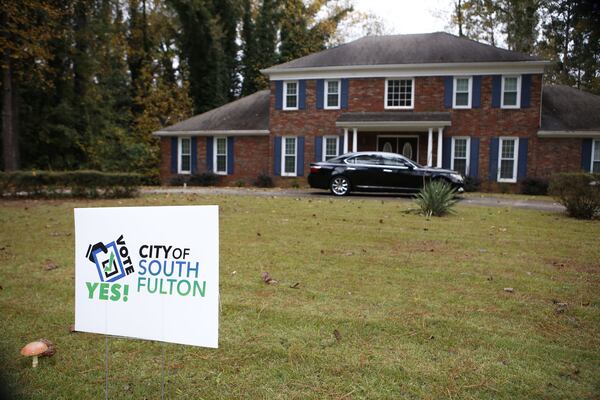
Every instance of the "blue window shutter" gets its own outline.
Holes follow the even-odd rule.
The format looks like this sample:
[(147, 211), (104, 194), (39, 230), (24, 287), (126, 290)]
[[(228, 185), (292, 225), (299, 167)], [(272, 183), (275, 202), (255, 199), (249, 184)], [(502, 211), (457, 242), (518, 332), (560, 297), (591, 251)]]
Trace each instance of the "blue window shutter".
[(448, 169), (451, 167), (451, 151), (452, 141), (451, 137), (444, 137), (442, 141), (442, 167)]
[(322, 79), (317, 79), (316, 82), (316, 109), (323, 109), (324, 107), (324, 80)]
[(532, 77), (530, 74), (525, 74), (527, 75), (522, 75), (521, 80), (521, 108), (525, 108), (530, 106), (531, 93)]
[(299, 93), (298, 98), (298, 108), (301, 110), (306, 109), (306, 80), (300, 80), (298, 84), (298, 89)]
[(282, 110), (283, 106), (283, 81), (275, 81), (275, 109), (278, 110)]
[(592, 146), (592, 139), (583, 139), (582, 142), (581, 166), (581, 169), (587, 172), (591, 172), (591, 168)]
[(527, 175), (527, 167), (528, 145), (528, 138), (519, 138), (518, 162), (517, 169), (517, 180), (523, 180)]
[(498, 165), (499, 138), (490, 138), (489, 155), (489, 181), (497, 181)]
[(314, 147), (315, 151), (315, 156), (314, 158), (315, 162), (323, 161), (322, 160), (322, 151), (323, 137), (319, 136), (315, 136), (315, 143)]
[(501, 107), (500, 106), (501, 100), (501, 96), (502, 76), (500, 75), (493, 75), (492, 78), (492, 107), (497, 108)]
[(282, 139), (279, 135), (274, 138), (274, 175), (276, 176), (280, 176), (281, 174), (281, 165), (282, 161), (281, 157), (282, 143)]
[(447, 108), (452, 108), (453, 102), (453, 85), (454, 77), (452, 76), (448, 76), (444, 77), (444, 85), (445, 89), (444, 96), (444, 106)]
[(346, 109), (348, 108), (349, 96), (349, 80), (348, 78), (345, 78), (341, 79), (341, 109)]
[(213, 144), (214, 138), (211, 136), (207, 136), (206, 139), (206, 163), (207, 171), (212, 172), (213, 170), (213, 153), (214, 149)]
[(338, 154), (340, 155), (344, 154), (344, 136), (342, 135), (340, 136), (339, 137), (339, 147)]
[(472, 108), (479, 108), (481, 105), (481, 76), (474, 76), (472, 79)]
[(469, 172), (469, 176), (476, 178), (478, 177), (479, 165), (479, 149), (480, 139), (478, 138), (471, 137), (470, 142), (470, 153)]
[(191, 170), (192, 174), (198, 173), (197, 172), (197, 137), (192, 137), (191, 140)]
[(227, 136), (227, 173), (231, 175), (232, 174), (234, 173), (234, 142), (235, 138), (233, 136), (229, 136), (228, 138)]
[(299, 136), (297, 139), (297, 159), (296, 157), (297, 164), (296, 168), (297, 176), (304, 176), (304, 148), (305, 140), (304, 136)]
[(171, 140), (171, 172), (173, 173), (177, 173), (178, 171), (178, 138), (176, 137), (172, 137)]

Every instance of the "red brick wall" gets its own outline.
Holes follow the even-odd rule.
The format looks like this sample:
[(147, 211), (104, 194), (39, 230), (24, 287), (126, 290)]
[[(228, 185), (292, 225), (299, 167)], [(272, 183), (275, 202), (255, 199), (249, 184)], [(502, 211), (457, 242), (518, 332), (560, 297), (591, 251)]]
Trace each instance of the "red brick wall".
[(535, 164), (531, 170), (531, 176), (547, 177), (555, 173), (579, 171), (581, 168), (582, 139), (560, 139), (536, 138), (534, 158), (536, 158)]
[[(444, 77), (415, 77), (415, 108), (404, 112), (422, 112), (443, 111), (451, 113), (452, 125), (444, 129), (444, 137), (455, 136), (480, 137), (479, 177), (484, 181), (488, 180), (489, 152), (490, 138), (501, 136), (529, 137), (528, 176), (547, 176), (554, 172), (580, 169), (581, 139), (537, 139), (537, 132), (539, 127), (542, 75), (533, 75), (532, 80), (530, 107), (519, 109), (491, 108), (492, 76), (482, 76), (481, 99), (481, 108), (462, 110), (444, 108)], [(309, 170), (309, 163), (314, 161), (314, 137), (329, 135), (343, 135), (343, 129), (336, 128), (335, 123), (341, 114), (347, 112), (385, 112), (384, 102), (385, 78), (350, 79), (348, 110), (316, 110), (316, 80), (306, 81), (306, 106), (305, 110), (285, 111), (275, 109), (275, 83), (271, 82), (270, 115), (270, 137), (236, 137), (235, 148), (235, 174), (222, 179), (222, 184), (235, 184), (239, 179), (250, 183), (259, 174), (264, 172), (273, 176), (274, 136), (305, 136), (305, 157), (304, 176), (296, 178), (275, 178), (275, 183), (284, 186), (298, 183), (304, 186)], [(162, 138), (161, 143), (161, 180), (166, 183), (170, 175), (170, 138)], [(377, 132), (364, 132), (358, 131), (358, 150), (375, 150)], [(419, 161), (425, 165), (427, 157), (427, 132), (398, 132), (398, 134), (419, 134)], [(197, 164), (200, 172), (205, 171), (205, 140), (202, 136), (198, 141)], [(437, 130), (434, 130), (433, 145), (433, 162), (435, 166), (437, 150)], [(383, 132), (379, 134), (394, 134), (394, 132)], [(349, 131), (350, 143), (353, 135)]]
[[(246, 185), (251, 185), (256, 179), (258, 175), (264, 173), (272, 175), (272, 171), (269, 167), (267, 156), (269, 149), (269, 138), (266, 136), (237, 136), (234, 142), (234, 175), (224, 175), (219, 177), (219, 183), (223, 185), (235, 185), (242, 182)], [(160, 173), (160, 177), (162, 184), (168, 184), (171, 178), (176, 174), (171, 174), (171, 137), (162, 137), (160, 144), (161, 154)], [(199, 174), (207, 171), (206, 154), (206, 137), (197, 137), (197, 158), (196, 162)]]
[[(542, 75), (533, 75), (532, 80), (530, 107), (519, 109), (510, 109), (492, 108), (492, 76), (482, 76), (481, 99), (481, 107), (465, 110), (444, 108), (444, 77), (415, 77), (415, 105), (413, 110), (407, 110), (402, 112), (450, 112), (452, 125), (444, 129), (444, 137), (453, 136), (471, 136), (480, 138), (479, 176), (483, 179), (488, 178), (489, 152), (489, 138), (503, 136), (530, 137), (528, 164), (528, 174), (534, 174), (537, 167), (535, 161), (535, 141), (540, 119), (540, 110)], [(306, 110), (286, 111), (275, 109), (275, 83), (271, 83), (270, 122), (271, 136), (296, 135), (305, 137), (305, 177), (308, 172), (310, 163), (314, 158), (314, 137), (332, 134), (343, 135), (343, 129), (335, 128), (335, 121), (343, 112), (385, 112), (385, 78), (350, 79), (349, 90), (349, 106), (347, 110), (316, 110), (316, 80), (307, 80)], [(359, 131), (359, 150), (375, 149), (377, 132), (363, 132)], [(419, 156), (421, 163), (426, 163), (427, 133), (421, 132), (419, 140)], [(433, 151), (433, 163), (436, 164), (437, 130), (434, 130)], [(269, 157), (273, 157), (273, 139), (271, 139)], [(397, 134), (410, 134), (407, 132), (400, 132)]]

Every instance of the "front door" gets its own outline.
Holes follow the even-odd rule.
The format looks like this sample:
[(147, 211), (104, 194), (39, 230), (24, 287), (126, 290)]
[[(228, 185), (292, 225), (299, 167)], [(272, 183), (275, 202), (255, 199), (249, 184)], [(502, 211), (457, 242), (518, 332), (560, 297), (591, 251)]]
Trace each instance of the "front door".
[(418, 137), (396, 136), (378, 136), (378, 151), (388, 152), (400, 154), (418, 163)]

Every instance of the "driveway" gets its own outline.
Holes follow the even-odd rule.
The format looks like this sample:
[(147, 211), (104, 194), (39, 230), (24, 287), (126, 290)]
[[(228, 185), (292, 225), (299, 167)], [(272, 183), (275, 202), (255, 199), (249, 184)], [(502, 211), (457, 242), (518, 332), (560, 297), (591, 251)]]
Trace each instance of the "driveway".
[[(273, 188), (269, 189), (255, 188), (211, 187), (148, 187), (141, 190), (142, 194), (188, 194), (211, 195), (229, 195), (273, 197), (288, 197), (317, 198), (321, 197), (334, 198), (329, 192), (322, 190)], [(565, 210), (563, 206), (555, 202), (525, 198), (507, 196), (503, 197), (492, 194), (477, 193), (460, 195), (460, 204), (499, 207), (509, 207), (531, 209), (546, 211), (561, 212)], [(409, 202), (414, 199), (409, 195), (387, 194), (376, 193), (378, 194), (360, 194), (351, 194), (348, 198), (382, 200), (382, 199), (403, 202)]]

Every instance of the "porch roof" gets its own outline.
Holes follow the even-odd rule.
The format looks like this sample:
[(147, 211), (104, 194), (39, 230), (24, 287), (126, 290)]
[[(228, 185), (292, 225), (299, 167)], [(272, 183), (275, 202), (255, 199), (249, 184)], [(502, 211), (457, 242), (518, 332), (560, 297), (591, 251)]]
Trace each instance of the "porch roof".
[(449, 112), (357, 112), (353, 113), (344, 113), (337, 119), (336, 126), (342, 128), (360, 128), (361, 131), (379, 131), (388, 130), (411, 131), (426, 131), (430, 128), (446, 127), (451, 125), (451, 116)]

